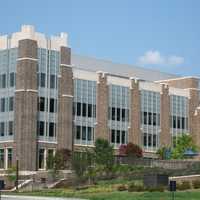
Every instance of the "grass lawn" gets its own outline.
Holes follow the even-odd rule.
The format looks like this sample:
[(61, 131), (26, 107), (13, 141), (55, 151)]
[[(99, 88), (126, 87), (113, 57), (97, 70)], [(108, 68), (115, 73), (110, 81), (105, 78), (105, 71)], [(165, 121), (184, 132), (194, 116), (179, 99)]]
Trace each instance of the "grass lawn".
[[(108, 192), (97, 191), (95, 190), (94, 192), (85, 190), (86, 191), (76, 191), (76, 192), (64, 189), (60, 189), (58, 190), (45, 190), (41, 192), (26, 193), (22, 193), (20, 194), (27, 195), (39, 196), (60, 197), (77, 197), (85, 199), (96, 200), (171, 200), (171, 194), (168, 192), (148, 192), (140, 193), (124, 191), (125, 192), (111, 191), (113, 192), (106, 191)], [(175, 197), (176, 200), (199, 200), (200, 198), (200, 193), (199, 189), (194, 191), (193, 191), (176, 192)]]

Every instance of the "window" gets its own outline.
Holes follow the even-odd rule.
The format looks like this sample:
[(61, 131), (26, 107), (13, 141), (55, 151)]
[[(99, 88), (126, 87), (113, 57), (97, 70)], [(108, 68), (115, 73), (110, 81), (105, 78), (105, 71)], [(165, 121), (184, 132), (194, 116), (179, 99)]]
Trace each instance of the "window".
[(115, 120), (115, 109), (116, 108), (112, 107), (112, 120)]
[(117, 108), (117, 121), (120, 121), (120, 108)]
[(88, 129), (88, 138), (87, 136), (88, 141), (91, 141), (92, 139), (92, 128), (91, 127), (87, 127)]
[(122, 131), (122, 142), (120, 143), (125, 144), (126, 143), (125, 138), (125, 131)]
[(7, 163), (7, 167), (8, 169), (12, 168), (12, 148), (8, 148), (7, 151), (7, 160), (8, 158)]
[(145, 148), (147, 145), (147, 133), (144, 133), (143, 144)]
[(152, 135), (150, 134), (148, 134), (148, 146), (151, 147), (152, 145)]
[(55, 137), (55, 123), (51, 122), (49, 124), (49, 137)]
[(53, 113), (55, 112), (55, 104), (56, 100), (52, 98), (50, 100), (50, 112)]
[(116, 143), (119, 144), (120, 144), (120, 132), (121, 131), (117, 130), (117, 139)]
[(81, 139), (81, 126), (76, 126), (76, 139), (79, 140)]
[(44, 136), (45, 134), (44, 135), (45, 127), (45, 123), (43, 121), (39, 121), (38, 124), (38, 135), (40, 136)]
[(88, 117), (92, 117), (92, 104), (88, 104)]
[(1, 112), (5, 112), (5, 98), (1, 98)]
[(78, 102), (77, 105), (77, 116), (81, 116), (81, 103)]
[(4, 169), (5, 168), (4, 165), (4, 156), (5, 158), (4, 153), (4, 149), (0, 149), (0, 169)]
[(39, 149), (38, 163), (38, 168), (40, 169), (44, 169), (44, 154), (45, 150), (43, 149)]
[(40, 76), (40, 87), (45, 87), (45, 83), (46, 75), (45, 73), (41, 73)]
[(54, 75), (50, 75), (50, 87), (51, 89), (56, 88), (56, 84), (55, 86), (56, 82), (56, 76)]
[(82, 128), (82, 140), (86, 140), (86, 127), (84, 125)]
[(13, 121), (9, 121), (9, 133), (8, 133), (11, 137), (14, 133), (13, 128)]
[(115, 130), (111, 130), (111, 143), (115, 143)]
[(15, 73), (13, 72), (11, 73), (10, 74), (10, 87), (14, 87), (15, 85)]
[(39, 100), (39, 105), (38, 103), (39, 107), (38, 105), (39, 109), (38, 107), (39, 111), (44, 112), (45, 110), (45, 98), (44, 97), (40, 97)]
[(0, 124), (0, 136), (4, 136), (5, 134), (5, 124), (6, 123), (2, 122)]
[(85, 117), (86, 117), (86, 111), (87, 113), (86, 109), (87, 111), (86, 107), (86, 103), (83, 103), (82, 106), (82, 116)]
[(153, 138), (153, 147), (156, 147), (157, 139), (157, 137), (154, 133)]
[(14, 104), (14, 97), (9, 97), (9, 111), (13, 111), (14, 109), (13, 110)]
[(2, 74), (1, 77), (1, 84), (2, 88), (6, 88), (6, 74)]

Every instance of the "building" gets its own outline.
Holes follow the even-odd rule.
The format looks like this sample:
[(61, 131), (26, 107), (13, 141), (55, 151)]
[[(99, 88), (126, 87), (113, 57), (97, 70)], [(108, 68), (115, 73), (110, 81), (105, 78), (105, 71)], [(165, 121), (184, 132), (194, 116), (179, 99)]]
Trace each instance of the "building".
[(23, 25), (20, 32), (7, 35), (0, 36), (0, 169), (6, 169), (15, 164), (18, 158), (20, 170), (27, 171), (34, 171), (40, 169), (45, 169), (47, 156), (54, 153), (57, 148), (66, 148), (77, 151), (86, 146), (93, 147), (96, 138), (104, 138), (110, 141), (116, 149), (122, 144), (132, 142), (141, 146), (147, 155), (154, 153), (161, 145), (171, 145), (172, 137), (184, 133), (191, 133), (197, 145), (200, 145), (200, 122), (199, 95), (199, 79), (194, 77), (180, 77), (173, 75), (122, 64), (115, 64), (111, 62), (72, 54), (67, 42), (67, 34), (63, 33), (58, 36), (48, 38), (43, 34), (36, 32), (33, 26)]

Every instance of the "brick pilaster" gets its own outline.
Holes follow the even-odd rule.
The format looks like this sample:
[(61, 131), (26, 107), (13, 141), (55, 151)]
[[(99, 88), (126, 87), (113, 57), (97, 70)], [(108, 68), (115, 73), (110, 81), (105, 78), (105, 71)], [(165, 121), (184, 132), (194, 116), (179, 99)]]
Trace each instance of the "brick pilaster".
[(58, 98), (58, 124), (57, 128), (58, 132), (57, 137), (58, 143), (58, 147), (59, 149), (64, 148), (68, 148), (66, 149), (72, 150), (73, 146), (73, 109), (73, 74), (71, 64), (71, 49), (66, 47), (61, 47), (60, 53), (61, 55), (60, 73), (58, 93), (59, 93)]
[(164, 84), (162, 84), (161, 101), (161, 109), (160, 107), (161, 113), (160, 112), (161, 116), (161, 125), (160, 142), (160, 146), (170, 146), (172, 141), (172, 137), (170, 131), (170, 101), (169, 90), (169, 86)]
[(20, 170), (36, 170), (37, 148), (37, 99), (38, 95), (37, 88), (37, 41), (26, 39), (19, 41), (17, 66), (16, 73), (16, 80), (15, 103), (15, 115), (14, 119), (15, 133), (16, 151), (16, 155), (19, 160), (19, 166)]
[(108, 104), (109, 106), (108, 98), (109, 92), (107, 82), (107, 76), (105, 73), (99, 72), (98, 75), (97, 95), (97, 116), (97, 123), (95, 133), (95, 139), (99, 138), (103, 138), (109, 140), (108, 120)]
[(140, 96), (139, 85), (139, 81), (134, 79), (131, 79), (130, 97), (130, 107), (129, 116), (130, 124), (128, 136), (128, 142), (131, 142), (140, 146), (142, 146), (141, 142), (142, 140), (140, 125)]

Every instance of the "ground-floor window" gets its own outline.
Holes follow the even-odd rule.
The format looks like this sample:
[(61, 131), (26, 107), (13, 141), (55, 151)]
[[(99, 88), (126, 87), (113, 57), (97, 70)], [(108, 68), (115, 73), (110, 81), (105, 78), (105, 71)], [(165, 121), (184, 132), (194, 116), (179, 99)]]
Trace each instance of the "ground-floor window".
[(38, 160), (38, 168), (40, 169), (44, 169), (45, 167), (45, 149), (39, 149)]
[(144, 133), (143, 136), (143, 146), (146, 148), (151, 148), (152, 147), (154, 148), (158, 145), (156, 145), (158, 141), (158, 138), (156, 134), (150, 134)]
[(4, 165), (5, 167), (4, 162), (4, 157), (5, 157), (4, 153), (4, 149), (0, 149), (0, 169), (4, 169)]
[(7, 168), (12, 168), (12, 161), (13, 153), (12, 148), (8, 148), (7, 151)]

